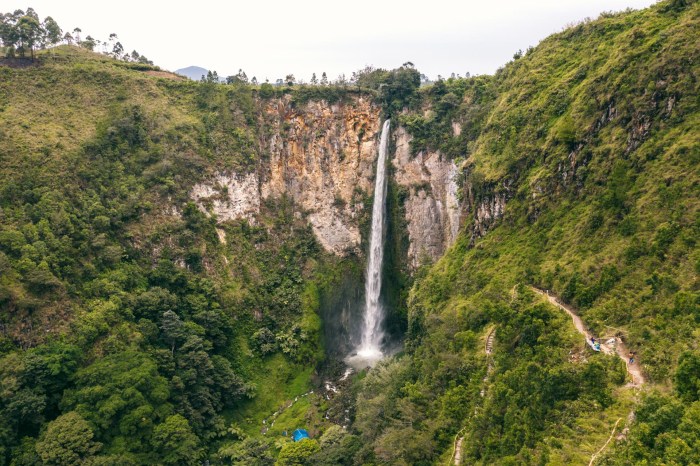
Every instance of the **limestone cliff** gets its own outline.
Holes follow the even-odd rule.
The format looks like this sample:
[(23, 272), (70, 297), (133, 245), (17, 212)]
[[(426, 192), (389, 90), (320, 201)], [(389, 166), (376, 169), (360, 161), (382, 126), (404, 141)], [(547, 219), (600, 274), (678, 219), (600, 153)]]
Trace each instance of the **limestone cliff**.
[(199, 204), (203, 210), (215, 213), (219, 221), (225, 221), (240, 218), (245, 218), (252, 222), (260, 209), (259, 178), (256, 173), (241, 174), (229, 173), (218, 173), (208, 182), (195, 185), (191, 192), (192, 199)]
[(358, 216), (363, 208), (362, 195), (371, 192), (380, 126), (379, 108), (367, 99), (360, 97), (347, 103), (329, 104), (325, 102), (310, 102), (298, 109), (293, 107), (289, 99), (281, 99), (269, 102), (266, 106), (264, 116), (270, 135), (263, 142), (270, 156), (269, 164), (262, 172), (261, 193), (263, 197), (289, 195), (308, 214), (308, 218), (319, 241), (326, 250), (339, 254), (358, 247), (360, 243)]
[(462, 215), (459, 202), (457, 181), (458, 171), (454, 161), (443, 158), (439, 152), (422, 151), (415, 156), (411, 156), (410, 147), (411, 136), (400, 126), (395, 132), (396, 148), (393, 160), (396, 183), (406, 189), (408, 194), (404, 204), (410, 242), (408, 253), (409, 266), (414, 269), (427, 259), (432, 261), (440, 257), (455, 240), (458, 234)]
[(330, 104), (324, 101), (312, 101), (300, 106), (293, 105), (290, 96), (261, 102), (261, 137), (259, 142), (264, 158), (255, 172), (246, 174), (220, 173), (208, 180), (193, 187), (191, 195), (203, 210), (216, 214), (219, 222), (242, 217), (254, 222), (263, 199), (287, 195), (293, 199), (301, 213), (306, 215), (320, 243), (327, 251), (342, 255), (360, 246), (358, 217), (363, 207), (362, 198), (364, 194), (371, 193), (379, 127), (379, 108), (366, 99), (360, 97), (342, 103)]
[[(261, 101), (260, 132), (260, 152), (265, 155), (256, 171), (249, 173), (222, 172), (193, 187), (191, 196), (202, 210), (216, 215), (220, 222), (244, 217), (253, 223), (263, 200), (287, 195), (293, 199), (301, 214), (306, 215), (317, 238), (325, 250), (340, 255), (359, 250), (360, 240), (359, 218), (363, 208), (363, 196), (372, 194), (380, 126), (380, 108), (366, 98), (358, 97), (334, 104), (323, 101), (314, 101), (295, 106), (288, 95), (284, 98)], [(413, 270), (425, 259), (436, 260), (453, 243), (459, 230), (461, 214), (457, 193), (457, 168), (454, 162), (443, 158), (439, 153), (425, 152), (412, 157), (409, 149), (410, 137), (403, 128), (397, 126), (394, 135), (396, 150), (392, 160), (396, 182), (409, 192), (404, 205), (410, 243), (407, 261)]]

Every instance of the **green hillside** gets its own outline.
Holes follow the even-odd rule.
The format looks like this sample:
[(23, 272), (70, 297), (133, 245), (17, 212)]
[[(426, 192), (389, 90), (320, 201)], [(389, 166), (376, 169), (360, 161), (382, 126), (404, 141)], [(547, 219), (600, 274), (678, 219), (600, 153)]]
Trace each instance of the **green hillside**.
[[(258, 144), (260, 100), (252, 100), (258, 89), (187, 81), (147, 65), (123, 63), (70, 45), (38, 54), (38, 60), (27, 67), (0, 66), (0, 323), (3, 329), (0, 338), (0, 464), (75, 464), (96, 454), (95, 464), (188, 464), (209, 458), (243, 431), (258, 433), (260, 422), (284, 402), (308, 390), (311, 372), (323, 354), (318, 316), (319, 294), (332, 285), (335, 271), (354, 266), (322, 253), (305, 219), (295, 217), (290, 200), (278, 199), (264, 205), (257, 225), (235, 220), (220, 226), (228, 240), (224, 245), (217, 236), (215, 219), (206, 216), (189, 200), (192, 185), (224, 167), (242, 172), (254, 170), (265, 155)], [(60, 441), (76, 442), (82, 453), (73, 458)], [(76, 425), (62, 441), (60, 425)]]
[[(412, 150), (438, 150), (461, 161), (465, 176), (460, 191), (470, 210), (470, 220), (456, 245), (436, 265), (421, 271), (409, 299), (408, 354), (369, 374), (359, 399), (357, 425), (368, 444), (360, 454), (387, 463), (424, 464), (449, 460), (455, 436), (463, 436), (463, 464), (585, 464), (606, 441), (618, 417), (631, 429), (626, 441), (615, 442), (601, 464), (691, 464), (700, 461), (698, 444), (700, 303), (698, 239), (700, 235), (700, 104), (700, 6), (695, 2), (663, 2), (645, 11), (603, 15), (548, 38), (490, 76), (441, 82), (423, 90), (421, 110), (404, 114), (401, 120), (414, 136)], [(549, 290), (574, 306), (596, 335), (621, 337), (635, 353), (650, 381), (642, 390), (626, 388), (623, 364), (618, 358), (592, 353), (574, 331), (569, 318), (531, 292), (530, 285)], [(486, 335), (495, 328), (493, 369), (484, 382), (488, 364), (483, 348)], [(502, 219), (483, 217), (482, 211), (505, 202)], [(461, 125), (461, 135), (454, 136), (453, 121)], [(636, 421), (626, 419), (631, 409), (637, 409)]]
[[(394, 71), (364, 69), (353, 85), (281, 86), (189, 81), (146, 63), (120, 61), (67, 44), (36, 52), (36, 60), (0, 59), (0, 465), (79, 464), (400, 464), (478, 464), (590, 464), (637, 465), (688, 465), (700, 463), (700, 90), (700, 3), (690, 0), (665, 0), (646, 10), (605, 14), (569, 28), (518, 54), (494, 75), (442, 80), (419, 89), (420, 75), (409, 63)], [(346, 380), (335, 400), (319, 394), (326, 379), (345, 369), (325, 355), (320, 306), (346, 299), (348, 283), (361, 276), (364, 257), (339, 258), (323, 251), (307, 220), (286, 196), (266, 200), (256, 221), (232, 220), (220, 224), (191, 201), (192, 186), (224, 170), (250, 174), (268, 165), (266, 105), (280, 96), (299, 106), (311, 101), (352, 102), (359, 97), (372, 99), (412, 136), (411, 150), (436, 152), (458, 163), (460, 200), (466, 219), (456, 242), (440, 260), (405, 276), (406, 227), (400, 214), (406, 193), (390, 182), (387, 296), (396, 304), (391, 327), (407, 329), (402, 352)], [(535, 291), (547, 290), (580, 315), (597, 338), (619, 337), (634, 355), (647, 383), (634, 383), (619, 356), (593, 352), (565, 314)], [(284, 431), (304, 425), (314, 440), (292, 443)], [(366, 215), (356, 220), (364, 237), (369, 223)]]

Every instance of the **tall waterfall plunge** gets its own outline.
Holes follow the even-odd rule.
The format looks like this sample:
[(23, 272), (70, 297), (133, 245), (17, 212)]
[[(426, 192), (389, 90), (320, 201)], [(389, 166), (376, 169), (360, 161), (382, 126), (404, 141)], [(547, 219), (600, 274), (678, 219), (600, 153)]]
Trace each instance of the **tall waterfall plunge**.
[(388, 138), (390, 127), (390, 120), (387, 119), (383, 124), (378, 153), (371, 227), (369, 257), (366, 273), (365, 294), (365, 305), (360, 345), (356, 350), (356, 354), (348, 358), (348, 362), (356, 367), (371, 366), (383, 357), (382, 347), (383, 333), (382, 329), (383, 309), (380, 300), (381, 284), (384, 249), (386, 201), (387, 184), (386, 175), (386, 159), (388, 148)]

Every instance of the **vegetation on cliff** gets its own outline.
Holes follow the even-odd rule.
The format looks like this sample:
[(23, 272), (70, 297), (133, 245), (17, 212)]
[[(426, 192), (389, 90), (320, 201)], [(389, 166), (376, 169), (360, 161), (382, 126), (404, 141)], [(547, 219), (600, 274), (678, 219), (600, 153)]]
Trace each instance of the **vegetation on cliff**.
[(264, 201), (255, 225), (241, 219), (220, 224), (191, 202), (190, 191), (194, 183), (220, 170), (252, 171), (268, 157), (260, 143), (260, 101), (253, 100), (257, 91), (246, 86), (188, 82), (173, 75), (119, 61), (68, 45), (41, 53), (32, 67), (0, 66), (0, 321), (2, 328), (0, 339), (0, 464), (192, 464), (230, 453), (229, 443), (259, 432), (262, 419), (285, 401), (308, 390), (311, 372), (323, 354), (318, 309), (321, 293), (335, 285), (332, 272), (343, 264), (322, 252), (305, 218), (298, 218), (289, 198)]
[[(553, 35), (490, 76), (442, 80), (420, 89), (420, 74), (410, 63), (391, 71), (368, 68), (357, 73), (350, 84), (301, 86), (250, 85), (242, 80), (191, 82), (143, 63), (121, 61), (70, 45), (41, 52), (30, 67), (7, 61), (0, 75), (0, 464), (325, 464), (430, 464), (449, 461), (456, 436), (463, 438), (462, 460), (471, 464), (585, 464), (607, 439), (614, 423), (634, 410), (625, 439), (615, 443), (599, 457), (608, 464), (690, 464), (700, 462), (698, 325), (700, 321), (699, 195), (700, 121), (698, 73), (700, 5), (693, 1), (671, 0), (642, 11), (606, 14)], [(243, 219), (220, 222), (191, 200), (192, 185), (223, 170), (244, 174), (262, 170), (269, 161), (263, 107), (278, 98), (300, 107), (310, 101), (349, 102), (360, 96), (371, 98), (411, 133), (413, 151), (434, 151), (461, 164), (460, 189), (467, 220), (457, 242), (438, 263), (418, 270), (409, 294), (403, 255), (407, 248), (400, 186), (389, 185), (390, 227), (388, 268), (389, 299), (399, 311), (390, 321), (393, 330), (407, 328), (405, 352), (358, 376), (342, 395), (349, 401), (347, 431), (326, 419), (327, 399), (308, 396), (324, 353), (319, 307), (338, 302), (348, 279), (360, 276), (359, 257), (336, 258), (324, 252), (290, 198), (267, 199), (254, 223)], [(576, 308), (598, 336), (619, 336), (636, 352), (653, 387), (639, 397), (625, 385), (625, 368), (617, 358), (590, 352), (565, 315), (532, 293), (530, 285), (548, 289)], [(292, 444), (282, 432), (303, 422), (317, 438)], [(25, 15), (4, 18), (4, 33)], [(484, 352), (487, 335), (495, 335), (491, 357)]]
[[(435, 266), (420, 272), (410, 296), (407, 354), (369, 373), (358, 401), (357, 427), (366, 443), (358, 458), (389, 463), (428, 464), (449, 458), (456, 432), (464, 436), (464, 461), (470, 464), (584, 464), (604, 442), (618, 417), (626, 418), (632, 399), (619, 360), (588, 352), (581, 338), (572, 336), (570, 322), (528, 290), (528, 284), (548, 289), (576, 307), (599, 337), (620, 336), (637, 355), (655, 388), (643, 396), (628, 438), (605, 452), (605, 461), (614, 464), (693, 464), (697, 447), (697, 377), (689, 375), (696, 363), (700, 310), (698, 238), (700, 234), (698, 163), (700, 159), (698, 57), (700, 6), (695, 2), (663, 2), (646, 10), (603, 15), (595, 21), (585, 21), (547, 39), (490, 76), (442, 81), (420, 90), (421, 110), (404, 112), (400, 121), (411, 132), (413, 151), (437, 151), (460, 162), (463, 169), (461, 193), (468, 217), (465, 231), (455, 245)], [(488, 365), (483, 349), (485, 334), (496, 328), (492, 373), (484, 380)]]

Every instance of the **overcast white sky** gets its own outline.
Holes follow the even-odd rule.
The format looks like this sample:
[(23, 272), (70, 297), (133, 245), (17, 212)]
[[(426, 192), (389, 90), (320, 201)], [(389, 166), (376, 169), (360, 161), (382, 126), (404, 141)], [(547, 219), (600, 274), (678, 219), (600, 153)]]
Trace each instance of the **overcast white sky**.
[(251, 77), (274, 80), (289, 73), (308, 81), (312, 73), (326, 71), (332, 80), (341, 73), (349, 74), (367, 65), (393, 69), (409, 59), (422, 72), (433, 78), (440, 74), (447, 77), (451, 73), (492, 73), (519, 49), (525, 49), (568, 24), (589, 17), (596, 17), (602, 11), (642, 8), (654, 4), (655, 0), (431, 0), (420, 2), (401, 0), (356, 0), (341, 2), (330, 0), (311, 0), (231, 1), (199, 0), (195, 2), (162, 2), (126, 0), (99, 2), (92, 0), (1, 0), (0, 11), (5, 12), (32, 6), (42, 18), (51, 15), (65, 31), (78, 26), (86, 33), (105, 41), (110, 33), (115, 32), (127, 50), (136, 49), (163, 68), (173, 70), (193, 65), (215, 70), (222, 76), (234, 74), (241, 68)]

